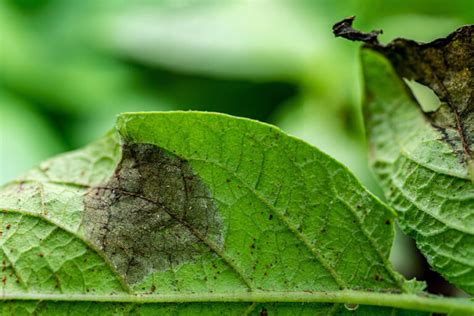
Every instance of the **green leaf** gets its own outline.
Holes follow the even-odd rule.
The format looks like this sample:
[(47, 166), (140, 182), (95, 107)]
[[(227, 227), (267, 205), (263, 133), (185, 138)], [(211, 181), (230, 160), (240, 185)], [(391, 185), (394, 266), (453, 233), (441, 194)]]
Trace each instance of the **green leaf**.
[[(5, 91), (0, 87), (0, 183), (13, 179), (21, 172), (25, 172), (36, 164), (50, 156), (64, 150), (64, 146), (61, 141), (58, 134), (49, 126), (47, 121), (35, 110), (33, 105), (29, 104), (22, 99)], [(15, 156), (6, 153), (15, 152)]]
[[(292, 4), (283, 2), (251, 3), (228, 2), (224, 3), (209, 2), (188, 4), (185, 10), (176, 10), (176, 7), (162, 4), (144, 7), (129, 5), (120, 10), (110, 10), (100, 19), (95, 27), (95, 36), (97, 44), (116, 54), (127, 57), (147, 65), (155, 65), (183, 72), (210, 75), (214, 77), (293, 80), (305, 73), (306, 69), (324, 54), (326, 45), (331, 45), (330, 39), (322, 32), (324, 24), (321, 18), (312, 20)], [(278, 22), (285, 20), (285, 25)]]
[[(384, 187), (387, 198), (400, 215), (399, 220), (403, 229), (416, 240), (417, 244), (432, 266), (450, 281), (470, 293), (474, 293), (474, 193), (473, 176), (474, 122), (472, 44), (473, 26), (468, 26), (460, 29), (446, 38), (425, 44), (399, 39), (386, 46), (367, 45), (362, 51), (366, 95), (365, 100), (366, 123), (373, 166)], [(402, 79), (414, 80), (432, 89), (442, 102), (430, 112), (424, 112)]]
[(259, 314), (350, 314), (354, 308), (359, 315), (392, 315), (396, 308), (426, 311), (474, 311), (474, 304), (464, 301), (419, 296), (410, 293), (415, 286), (407, 282), (390, 267), (388, 257), (392, 241), (394, 214), (363, 188), (346, 168), (315, 148), (268, 125), (224, 115), (192, 112), (122, 114), (119, 118), (115, 131), (84, 149), (62, 155), (45, 162), (14, 182), (4, 185), (0, 191), (2, 279), (3, 314), (70, 314), (87, 312), (93, 314)]

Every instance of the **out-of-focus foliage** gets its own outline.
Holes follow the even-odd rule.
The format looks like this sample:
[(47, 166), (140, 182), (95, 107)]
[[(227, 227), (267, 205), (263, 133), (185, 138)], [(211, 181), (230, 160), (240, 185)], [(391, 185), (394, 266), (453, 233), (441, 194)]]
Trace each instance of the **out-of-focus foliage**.
[[(58, 140), (63, 148), (76, 147), (104, 133), (118, 112), (144, 110), (193, 109), (217, 111), (271, 121), (317, 145), (353, 169), (366, 185), (375, 189), (366, 165), (365, 148), (358, 104), (359, 93), (356, 45), (335, 40), (330, 31), (331, 23), (345, 16), (357, 13), (362, 28), (383, 28), (387, 38), (402, 36), (425, 40), (445, 34), (459, 24), (468, 23), (474, 16), (472, 1), (452, 1), (448, 4), (443, 1), (302, 1), (128, 1), (8, 0), (0, 3), (0, 30), (1, 44), (0, 75), (3, 88), (45, 117), (60, 136)], [(16, 169), (15, 165), (6, 167), (2, 159), (2, 169)], [(29, 165), (22, 165), (17, 171), (25, 170)], [(41, 150), (50, 152), (46, 143)], [(6, 178), (2, 170), (2, 181)]]
[(384, 29), (381, 40), (385, 42), (400, 36), (423, 41), (446, 35), (458, 26), (474, 22), (474, 2), (470, 0), (384, 0), (352, 0), (348, 1), (308, 0), (211, 1), (207, 0), (80, 0), (6, 0), (0, 2), (0, 82), (2, 94), (0, 101), (0, 181), (5, 181), (26, 170), (47, 156), (62, 150), (76, 148), (102, 135), (114, 123), (116, 113), (127, 111), (193, 109), (223, 112), (271, 122), (319, 147), (352, 169), (365, 185), (377, 193), (378, 189), (367, 166), (366, 147), (360, 109), (360, 92), (357, 44), (335, 39), (331, 32), (331, 24), (349, 15), (358, 15), (356, 27), (366, 30)]
[(35, 164), (40, 160), (65, 150), (58, 134), (41, 116), (38, 112), (29, 105), (22, 101), (0, 90), (0, 131), (1, 175), (2, 179), (7, 178), (12, 178), (18, 175), (19, 169)]

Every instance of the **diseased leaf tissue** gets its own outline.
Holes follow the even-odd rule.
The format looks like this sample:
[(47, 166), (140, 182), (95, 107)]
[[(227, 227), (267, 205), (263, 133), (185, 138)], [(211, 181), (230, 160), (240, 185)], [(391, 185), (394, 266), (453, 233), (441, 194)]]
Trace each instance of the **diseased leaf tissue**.
[(424, 114), (430, 123), (443, 135), (442, 139), (450, 145), (459, 158), (460, 162), (468, 166), (472, 166), (474, 146), (474, 26), (468, 26), (462, 27), (448, 36), (429, 43), (419, 43), (413, 40), (397, 39), (385, 46), (378, 43), (377, 36), (382, 32), (376, 31), (368, 33), (363, 33), (351, 28), (355, 17), (350, 17), (336, 24), (333, 30), (336, 35), (350, 39), (366, 42), (365, 48), (372, 49), (381, 53), (388, 58), (400, 77), (413, 80), (430, 87), (436, 94), (442, 102), (438, 110)]
[[(384, 47), (375, 40), (368, 41), (361, 51), (365, 84), (365, 119), (373, 167), (379, 178), (391, 205), (399, 212), (399, 221), (403, 229), (413, 237), (433, 268), (438, 271), (450, 281), (470, 294), (474, 293), (474, 167), (473, 163), (474, 129), (474, 26), (463, 26), (449, 36), (426, 44), (398, 38)], [(432, 89), (442, 103), (433, 111), (425, 113), (402, 79), (412, 79)], [(344, 32), (335, 28), (336, 35), (353, 38), (358, 32), (351, 28), (352, 18), (344, 24), (351, 32)]]
[[(343, 166), (313, 147), (270, 126), (252, 121), (216, 114), (176, 112), (172, 113), (125, 114), (119, 117), (115, 133), (83, 149), (47, 161), (19, 179), (3, 186), (0, 192), (0, 209), (8, 216), (1, 219), (13, 228), (1, 237), (5, 265), (3, 293), (10, 295), (9, 303), (2, 303), (3, 312), (8, 315), (18, 310), (26, 314), (41, 314), (47, 311), (81, 308), (70, 294), (89, 294), (87, 301), (93, 301), (96, 293), (112, 298), (120, 293), (132, 301), (144, 295), (160, 298), (174, 295), (169, 304), (95, 303), (88, 306), (92, 312), (124, 314), (131, 308), (143, 314), (184, 314), (211, 313), (235, 315), (258, 314), (263, 310), (280, 314), (349, 312), (342, 303), (300, 303), (253, 301), (253, 294), (276, 296), (280, 293), (335, 293), (346, 289), (410, 293), (410, 287), (392, 268), (388, 260), (392, 239), (393, 213), (367, 192)], [(394, 308), (359, 306), (358, 313), (391, 314)], [(205, 298), (210, 295), (218, 297), (240, 297), (243, 302), (223, 304)], [(27, 236), (33, 222), (43, 234), (40, 241)], [(39, 303), (36, 292), (54, 296)], [(180, 300), (191, 299), (196, 303), (178, 304)], [(25, 301), (16, 299), (20, 296), (30, 298)]]
[[(468, 301), (418, 296), (420, 284), (408, 282), (392, 268), (388, 258), (392, 243), (395, 214), (364, 188), (345, 167), (315, 148), (269, 125), (219, 114), (192, 112), (128, 113), (120, 115), (114, 131), (83, 149), (48, 160), (18, 179), (0, 187), (0, 246), (2, 289), (0, 309), (2, 315), (40, 315), (86, 313), (93, 315), (196, 315), (200, 314), (231, 315), (337, 315), (426, 315), (429, 311), (473, 313), (474, 305)], [(442, 120), (429, 113), (429, 129), (410, 108), (413, 104), (387, 60), (377, 55), (367, 54), (363, 60), (370, 102), (367, 111), (368, 131), (376, 157), (382, 156), (375, 165), (391, 201), (399, 212), (402, 226), (417, 237), (420, 246), (434, 265), (469, 290), (472, 237), (472, 188), (467, 169), (472, 142), (470, 126), (472, 100), (450, 91), (456, 86), (448, 80), (458, 72), (445, 71), (441, 90), (447, 93), (439, 98), (447, 103), (447, 114)], [(426, 189), (438, 195), (421, 201), (404, 195), (412, 192), (410, 175), (417, 173), (417, 179), (428, 183), (436, 178)], [(416, 130), (390, 122), (389, 135), (379, 133), (380, 122), (386, 122), (385, 105), (392, 106), (391, 118), (401, 114)], [(446, 131), (444, 155), (421, 155), (419, 149), (440, 141), (432, 131)], [(377, 44), (377, 32), (358, 35), (351, 29), (343, 33), (370, 42), (374, 50), (385, 49)], [(415, 78), (415, 60), (405, 75), (428, 84), (431, 72)], [(448, 194), (451, 201), (446, 210), (433, 207)], [(422, 144), (402, 142), (414, 138), (413, 133), (424, 136)], [(410, 157), (422, 165), (411, 171), (406, 166)], [(420, 226), (427, 213), (432, 217), (428, 227)], [(339, 25), (339, 31), (351, 26), (352, 18)], [(394, 176), (403, 177), (404, 191)], [(465, 125), (452, 125), (457, 116)], [(377, 85), (380, 80), (386, 85), (383, 91)], [(452, 261), (441, 261), (448, 252)], [(439, 173), (432, 176), (434, 165)], [(462, 144), (454, 149), (452, 142)], [(442, 267), (449, 263), (451, 270)]]
[(438, 110), (425, 114), (430, 123), (442, 134), (442, 139), (450, 145), (462, 164), (472, 166), (474, 143), (474, 27), (467, 26), (459, 29), (446, 38), (440, 39), (427, 44), (420, 44), (414, 41), (398, 39), (387, 46), (378, 48), (392, 61), (395, 68), (401, 77), (414, 80), (431, 88), (437, 95), (442, 102)]
[(210, 250), (202, 241), (211, 241), (215, 247), (222, 247), (222, 225), (213, 200), (207, 188), (192, 171), (188, 163), (172, 154), (150, 144), (124, 144), (122, 151), (122, 157), (111, 179), (106, 183), (90, 189), (86, 195), (83, 222), (89, 238), (104, 252), (127, 282), (133, 284), (139, 282), (147, 275), (156, 270), (169, 270)]

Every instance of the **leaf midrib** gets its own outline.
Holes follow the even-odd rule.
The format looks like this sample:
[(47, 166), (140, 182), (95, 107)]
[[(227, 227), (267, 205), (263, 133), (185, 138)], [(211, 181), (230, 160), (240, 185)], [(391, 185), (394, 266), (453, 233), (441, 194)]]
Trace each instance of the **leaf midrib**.
[(174, 294), (163, 294), (159, 295), (153, 294), (130, 294), (120, 295), (116, 294), (104, 295), (76, 294), (47, 294), (25, 293), (4, 293), (0, 295), (0, 301), (22, 300), (27, 301), (54, 301), (87, 302), (105, 303), (110, 302), (133, 303), (141, 304), (164, 303), (237, 303), (241, 302), (258, 303), (342, 303), (389, 307), (430, 312), (445, 313), (459, 313), (470, 314), (474, 313), (474, 303), (466, 299), (426, 296), (420, 296), (412, 294), (405, 294), (370, 292), (350, 290), (340, 290), (342, 291), (288, 292), (278, 292), (260, 291), (233, 293)]

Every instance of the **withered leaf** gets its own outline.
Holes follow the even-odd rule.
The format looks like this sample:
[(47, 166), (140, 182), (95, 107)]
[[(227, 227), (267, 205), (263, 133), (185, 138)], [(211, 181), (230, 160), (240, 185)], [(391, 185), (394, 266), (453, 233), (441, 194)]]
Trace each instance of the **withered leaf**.
[[(450, 281), (469, 293), (474, 293), (474, 167), (473, 163), (474, 119), (474, 49), (473, 36), (474, 26), (463, 26), (448, 36), (429, 43), (418, 43), (411, 40), (397, 39), (385, 46), (371, 42), (364, 45), (361, 51), (365, 85), (365, 95), (364, 110), (372, 164), (383, 186), (390, 203), (399, 213), (399, 221), (403, 229), (417, 241), (417, 245), (433, 267)], [(403, 79), (413, 80), (432, 89), (442, 103), (433, 112), (424, 112)]]

